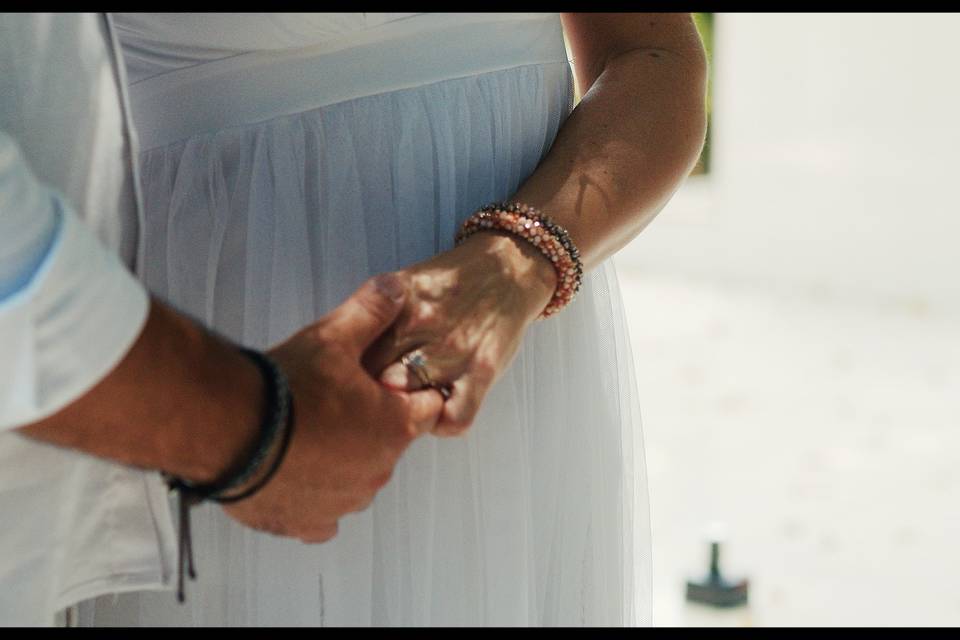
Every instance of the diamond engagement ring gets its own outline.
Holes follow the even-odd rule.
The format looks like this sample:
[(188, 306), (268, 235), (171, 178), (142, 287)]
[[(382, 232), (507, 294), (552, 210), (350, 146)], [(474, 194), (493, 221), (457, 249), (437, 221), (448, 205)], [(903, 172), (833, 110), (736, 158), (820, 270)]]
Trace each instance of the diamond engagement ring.
[(420, 381), (423, 386), (437, 390), (445, 400), (449, 399), (452, 394), (452, 385), (434, 382), (426, 370), (426, 360), (421, 351), (415, 351), (402, 356), (400, 362), (410, 371), (414, 373)]

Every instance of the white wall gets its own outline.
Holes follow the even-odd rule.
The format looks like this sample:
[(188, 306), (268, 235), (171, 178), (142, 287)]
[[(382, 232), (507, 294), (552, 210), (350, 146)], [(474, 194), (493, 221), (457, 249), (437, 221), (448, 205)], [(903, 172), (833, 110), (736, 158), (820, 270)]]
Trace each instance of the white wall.
[(734, 13), (715, 16), (713, 155), (711, 175), (691, 178), (664, 211), (617, 259), (623, 267), (783, 286), (797, 285), (843, 296), (877, 296), (937, 305), (960, 305), (960, 159), (960, 14), (754, 14)]

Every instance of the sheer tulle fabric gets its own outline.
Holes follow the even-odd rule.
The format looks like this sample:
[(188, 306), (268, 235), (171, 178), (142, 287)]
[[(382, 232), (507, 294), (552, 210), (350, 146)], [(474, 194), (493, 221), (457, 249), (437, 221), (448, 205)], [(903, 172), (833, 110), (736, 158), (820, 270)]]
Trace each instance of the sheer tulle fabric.
[[(215, 505), (198, 507), (193, 520), (199, 580), (188, 584), (187, 604), (178, 606), (170, 593), (130, 594), (99, 602), (93, 621), (99, 624), (302, 625), (628, 625), (650, 623), (649, 521), (640, 425), (629, 344), (614, 267), (608, 262), (586, 276), (581, 296), (560, 315), (532, 325), (512, 365), (492, 389), (468, 436), (455, 439), (422, 438), (413, 444), (370, 509), (341, 520), (339, 536), (329, 543), (313, 546), (252, 532), (230, 521)], [(351, 100), (209, 135), (199, 135), (142, 153), (142, 175), (147, 212), (145, 279), (151, 289), (230, 337), (257, 348), (273, 344), (337, 305), (370, 275), (418, 262), (452, 247), (456, 226), (481, 204), (508, 197), (544, 156), (571, 107), (571, 73), (567, 63), (533, 64)]]

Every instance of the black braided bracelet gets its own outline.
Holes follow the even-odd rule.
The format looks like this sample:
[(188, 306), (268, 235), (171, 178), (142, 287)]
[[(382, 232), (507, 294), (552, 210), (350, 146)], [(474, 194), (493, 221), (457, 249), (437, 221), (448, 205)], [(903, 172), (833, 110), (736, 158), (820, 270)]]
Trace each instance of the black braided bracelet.
[[(193, 558), (189, 516), (189, 508), (205, 500), (221, 503), (232, 503), (251, 496), (262, 488), (273, 476), (283, 461), (292, 434), (293, 424), (293, 400), (287, 380), (281, 369), (266, 354), (248, 349), (240, 350), (259, 367), (265, 384), (265, 406), (258, 439), (250, 454), (233, 467), (218, 481), (200, 486), (179, 478), (168, 476), (167, 480), (170, 490), (179, 493), (179, 568), (177, 598), (179, 602), (184, 602), (184, 561), (190, 578), (195, 580), (196, 574)], [(260, 469), (274, 445), (278, 435), (281, 439), (279, 448), (266, 472), (254, 484), (234, 496), (227, 493), (245, 483)]]
[(223, 475), (221, 479), (207, 484), (195, 484), (179, 478), (171, 478), (168, 483), (170, 489), (192, 494), (195, 499), (221, 501), (224, 494), (248, 481), (260, 467), (269, 453), (280, 430), (286, 426), (290, 405), (290, 391), (284, 375), (277, 365), (263, 353), (248, 349), (241, 349), (259, 368), (265, 384), (265, 408), (258, 439), (249, 455), (243, 458)]
[(221, 495), (211, 496), (209, 499), (219, 503), (231, 503), (236, 502), (251, 496), (261, 489), (273, 476), (284, 459), (293, 431), (294, 417), (294, 408), (291, 402), (287, 411), (286, 427), (283, 431), (281, 443), (272, 463), (265, 473), (257, 482), (238, 494), (227, 496)]

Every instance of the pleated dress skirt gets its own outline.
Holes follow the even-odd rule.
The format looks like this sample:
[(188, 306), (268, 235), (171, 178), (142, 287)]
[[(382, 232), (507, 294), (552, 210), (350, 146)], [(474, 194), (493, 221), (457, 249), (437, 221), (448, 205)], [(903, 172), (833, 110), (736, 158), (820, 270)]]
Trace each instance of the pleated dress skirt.
[[(139, 273), (153, 293), (236, 341), (259, 349), (273, 345), (337, 306), (369, 276), (414, 264), (453, 247), (454, 232), (465, 218), (487, 202), (507, 199), (544, 157), (573, 105), (573, 85), (559, 18), (556, 14), (439, 14), (389, 21), (310, 46), (252, 51), (159, 73), (130, 85), (131, 110), (140, 135), (140, 174), (146, 208)], [(531, 325), (512, 364), (491, 389), (469, 433), (458, 438), (421, 437), (406, 451), (391, 480), (366, 511), (342, 518), (336, 539), (316, 546), (255, 532), (232, 521), (215, 505), (198, 506), (192, 519), (198, 580), (187, 583), (187, 603), (180, 605), (169, 591), (100, 598), (84, 619), (98, 625), (649, 625), (651, 612), (649, 515), (639, 410), (628, 335), (614, 266), (610, 260), (586, 275), (580, 296), (560, 314)]]

